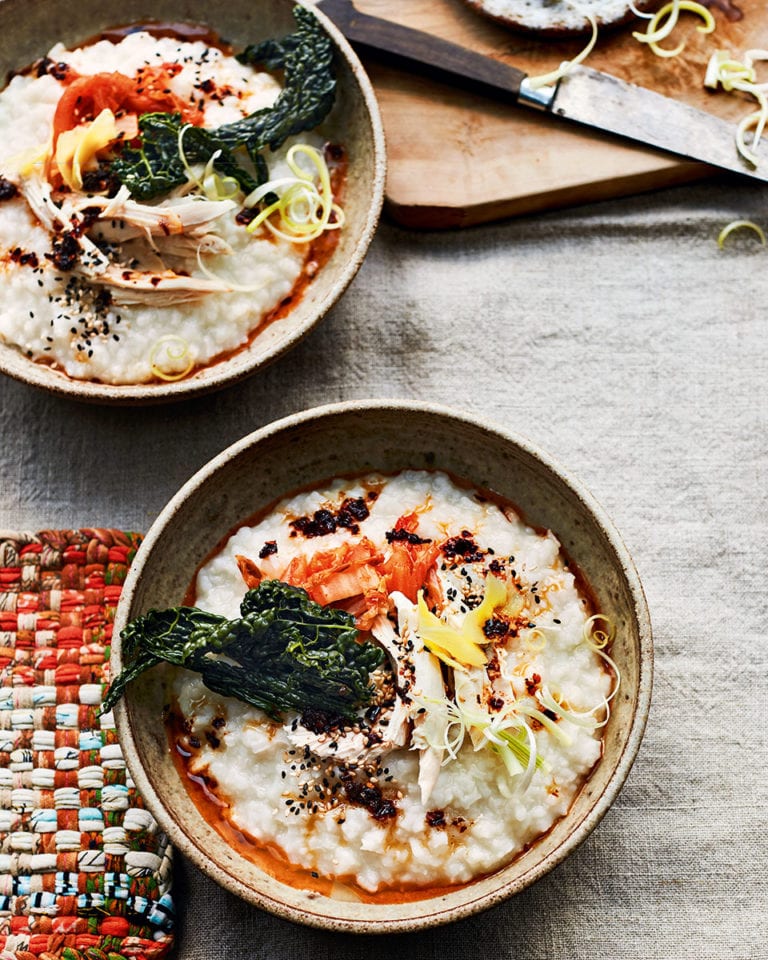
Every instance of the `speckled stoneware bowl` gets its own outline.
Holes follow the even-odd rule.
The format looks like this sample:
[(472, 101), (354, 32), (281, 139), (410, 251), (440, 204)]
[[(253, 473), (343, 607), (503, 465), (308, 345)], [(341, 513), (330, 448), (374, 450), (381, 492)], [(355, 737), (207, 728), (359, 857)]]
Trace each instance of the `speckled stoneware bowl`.
[[(382, 206), (385, 176), (384, 132), (372, 87), (352, 48), (326, 16), (316, 13), (334, 41), (336, 52), (337, 97), (334, 109), (321, 128), (331, 138), (346, 146), (349, 164), (344, 200), (346, 223), (333, 255), (306, 290), (301, 300), (285, 317), (267, 325), (248, 346), (221, 361), (176, 382), (119, 386), (75, 380), (48, 366), (28, 360), (19, 350), (0, 342), (0, 371), (28, 383), (68, 397), (99, 403), (138, 405), (179, 400), (216, 390), (254, 373), (296, 345), (329, 311), (348, 286), (362, 262), (375, 230)], [(206, 24), (237, 49), (265, 38), (283, 36), (296, 28), (292, 10), (297, 2), (313, 8), (312, 4), (303, 0), (234, 0), (214, 5), (204, 0), (79, 0), (74, 4), (53, 0), (1, 0), (0, 5), (0, 77), (6, 78), (10, 71), (23, 68), (45, 54), (58, 41), (74, 46), (110, 27), (152, 20), (167, 23), (189, 22)]]
[(373, 933), (413, 930), (443, 923), (481, 911), (521, 891), (563, 860), (596, 826), (619, 792), (639, 747), (649, 708), (652, 673), (651, 627), (643, 592), (630, 556), (610, 521), (585, 489), (528, 442), (507, 432), (442, 408), (404, 402), (370, 401), (334, 405), (304, 412), (264, 427), (223, 452), (192, 478), (168, 504), (150, 530), (126, 581), (115, 627), (112, 673), (122, 668), (119, 632), (127, 622), (151, 608), (179, 605), (201, 562), (233, 527), (280, 496), (335, 475), (359, 473), (371, 469), (440, 468), (497, 492), (517, 504), (528, 522), (553, 529), (590, 584), (601, 610), (613, 619), (618, 633), (611, 653), (621, 668), (622, 684), (606, 731), (604, 756), (563, 820), (506, 868), (439, 897), (406, 903), (362, 903), (339, 900), (283, 885), (237, 854), (199, 813), (175, 769), (161, 717), (162, 705), (167, 702), (163, 668), (156, 668), (135, 681), (115, 711), (119, 735), (128, 766), (151, 811), (179, 849), (214, 880), (256, 906), (301, 923), (342, 931)]

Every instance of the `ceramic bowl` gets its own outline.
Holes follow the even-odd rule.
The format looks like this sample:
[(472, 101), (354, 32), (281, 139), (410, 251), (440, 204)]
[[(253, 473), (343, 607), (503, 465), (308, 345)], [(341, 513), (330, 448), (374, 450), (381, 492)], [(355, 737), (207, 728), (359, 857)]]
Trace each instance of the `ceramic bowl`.
[(605, 734), (603, 757), (564, 818), (517, 859), (495, 873), (440, 896), (407, 903), (363, 903), (338, 900), (283, 885), (235, 852), (198, 812), (175, 769), (161, 717), (162, 704), (168, 702), (163, 668), (154, 668), (132, 684), (114, 712), (127, 764), (148, 806), (179, 850), (214, 880), (256, 906), (301, 923), (338, 930), (373, 933), (419, 929), (473, 914), (518, 893), (563, 860), (596, 826), (617, 795), (638, 750), (649, 708), (652, 670), (651, 629), (643, 591), (628, 551), (605, 514), (586, 490), (528, 442), (506, 431), (432, 405), (369, 401), (333, 405), (294, 415), (257, 431), (223, 452), (192, 478), (168, 504), (150, 530), (125, 583), (116, 621), (112, 668), (114, 675), (122, 666), (119, 630), (148, 609), (179, 605), (201, 563), (229, 531), (280, 496), (331, 477), (370, 470), (441, 469), (494, 491), (515, 503), (529, 523), (555, 531), (568, 554), (586, 577), (601, 611), (613, 618), (618, 633), (611, 653), (621, 668), (622, 682)]
[[(0, 343), (0, 371), (57, 394), (88, 401), (115, 404), (144, 404), (185, 399), (215, 390), (254, 373), (296, 345), (332, 308), (360, 267), (377, 225), (383, 199), (385, 164), (383, 129), (372, 87), (352, 48), (326, 16), (316, 12), (336, 47), (337, 96), (335, 106), (321, 128), (328, 137), (346, 146), (349, 164), (344, 200), (346, 223), (332, 257), (309, 285), (299, 303), (287, 315), (260, 330), (246, 348), (179, 381), (121, 386), (74, 380), (54, 368), (29, 360), (16, 348)], [(235, 0), (215, 6), (202, 0), (77, 0), (76, 7), (55, 0), (4, 0), (0, 5), (0, 77), (23, 68), (45, 54), (57, 42), (75, 46), (110, 27), (151, 20), (166, 23), (205, 23), (237, 49), (261, 39), (286, 35), (296, 27), (292, 12), (295, 0)]]

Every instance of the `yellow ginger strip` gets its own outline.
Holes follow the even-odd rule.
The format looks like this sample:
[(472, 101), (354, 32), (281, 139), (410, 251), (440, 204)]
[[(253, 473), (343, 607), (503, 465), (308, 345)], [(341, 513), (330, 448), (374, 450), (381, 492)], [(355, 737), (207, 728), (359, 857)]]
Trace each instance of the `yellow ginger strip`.
[(114, 115), (110, 109), (104, 109), (92, 122), (83, 124), (60, 134), (56, 146), (55, 161), (64, 181), (71, 189), (81, 190), (83, 185), (82, 172), (99, 151), (117, 139), (119, 132)]

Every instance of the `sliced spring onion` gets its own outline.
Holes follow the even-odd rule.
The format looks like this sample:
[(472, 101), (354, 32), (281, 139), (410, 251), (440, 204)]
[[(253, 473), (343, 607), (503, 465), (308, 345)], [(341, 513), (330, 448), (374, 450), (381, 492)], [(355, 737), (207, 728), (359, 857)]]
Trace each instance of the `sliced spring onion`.
[(584, 48), (572, 59), (561, 63), (556, 70), (540, 75), (528, 78), (527, 82), (530, 89), (538, 89), (555, 84), (568, 74), (572, 68), (585, 60), (591, 53), (596, 43), (598, 35), (598, 23), (592, 12), (581, 8), (578, 4), (571, 2), (569, 6), (582, 13), (591, 26), (591, 36)]
[(463, 707), (448, 697), (438, 699), (414, 696), (414, 701), (421, 708), (437, 714), (444, 722), (440, 726), (444, 732), (437, 742), (428, 741), (430, 747), (444, 751), (443, 766), (456, 758), (468, 733), (472, 731), (480, 733), (480, 737), (474, 737), (475, 750), (490, 748), (500, 757), (509, 778), (516, 778), (516, 788), (522, 792), (527, 788), (536, 769), (546, 769), (546, 763), (537, 752), (535, 736), (524, 718), (516, 713), (516, 705), (504, 713), (490, 714), (480, 709), (474, 710)]
[(440, 699), (415, 695), (413, 699), (417, 706), (425, 710), (428, 714), (437, 716), (441, 722), (435, 726), (442, 731), (442, 735), (437, 739), (429, 737), (430, 725), (423, 723), (420, 729), (424, 732), (424, 738), (428, 746), (434, 749), (444, 751), (445, 754), (441, 763), (443, 766), (456, 759), (464, 741), (467, 731), (466, 721), (458, 705), (452, 700), (447, 697)]
[(213, 168), (216, 160), (222, 152), (218, 149), (209, 159), (203, 172), (202, 185), (203, 192), (208, 200), (232, 199), (240, 193), (240, 185), (234, 177), (228, 176), (222, 176)]
[(734, 220), (725, 226), (721, 231), (717, 240), (718, 246), (722, 249), (725, 245), (727, 239), (735, 230), (748, 230), (754, 232), (757, 236), (762, 247), (766, 245), (766, 237), (762, 228), (757, 224), (749, 220)]
[(696, 30), (704, 34), (709, 34), (715, 30), (716, 22), (708, 8), (695, 0), (671, 0), (655, 13), (649, 21), (645, 32), (634, 31), (632, 35), (639, 42), (648, 44), (653, 53), (660, 57), (671, 58), (679, 55), (686, 46), (683, 40), (677, 47), (672, 49), (660, 47), (659, 42), (667, 38), (677, 24), (681, 11), (689, 12), (698, 16), (703, 20), (703, 24), (697, 25)]
[(572, 741), (569, 735), (563, 731), (560, 726), (543, 712), (536, 707), (524, 702), (517, 702), (515, 706), (517, 713), (526, 716), (539, 722), (542, 726), (546, 728), (551, 735), (565, 745), (570, 745)]
[[(157, 339), (150, 352), (150, 362), (152, 374), (160, 379), (171, 382), (184, 378), (193, 369), (194, 361), (190, 354), (190, 345), (184, 338), (174, 335), (167, 335)], [(177, 362), (188, 358), (184, 370), (170, 373), (160, 365), (164, 359), (168, 366), (175, 367)]]
[[(269, 194), (275, 194), (278, 199), (260, 212), (248, 225), (246, 229), (251, 234), (264, 225), (275, 237), (294, 243), (307, 243), (317, 239), (325, 230), (342, 228), (344, 221), (343, 209), (333, 200), (329, 169), (320, 150), (306, 144), (295, 144), (287, 151), (286, 162), (294, 176), (279, 178), (262, 185), (245, 198), (245, 207), (254, 206)], [(272, 216), (277, 213), (279, 217), (277, 224), (273, 223)]]
[(523, 768), (522, 775), (517, 788), (522, 792), (526, 792), (536, 770), (544, 766), (543, 759), (536, 753), (536, 742), (533, 732), (527, 724), (523, 724), (517, 731), (501, 730), (499, 735), (504, 742), (505, 749), (501, 750), (497, 746), (496, 751), (504, 757), (510, 753)]

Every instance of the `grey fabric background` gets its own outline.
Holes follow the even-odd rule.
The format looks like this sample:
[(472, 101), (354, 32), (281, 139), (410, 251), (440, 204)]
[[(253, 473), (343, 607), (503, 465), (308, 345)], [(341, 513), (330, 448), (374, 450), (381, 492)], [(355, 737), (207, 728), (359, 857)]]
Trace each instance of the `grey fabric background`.
[(636, 561), (647, 594), (655, 630), (656, 678), (651, 716), (639, 757), (620, 797), (599, 827), (572, 857), (532, 888), (500, 907), (455, 925), (397, 938), (358, 938), (302, 929), (243, 905), (181, 860), (178, 865), (179, 959), (353, 960), (382, 953), (442, 960), (556, 958), (768, 958), (768, 746), (768, 663), (766, 586), (768, 427), (768, 251), (746, 234), (721, 251), (715, 241), (722, 225), (744, 215), (768, 226), (768, 190), (722, 179), (690, 187), (454, 233), (418, 235), (384, 223), (361, 272), (336, 310), (297, 350), (248, 382), (194, 403), (144, 410), (89, 407), (57, 399), (4, 378), (1, 383), (0, 528), (34, 528), (94, 525), (146, 530), (164, 503), (193, 472), (226, 445), (271, 420), (320, 403), (363, 397), (409, 397), (443, 403), (501, 423), (536, 442), (584, 481), (614, 519)]

